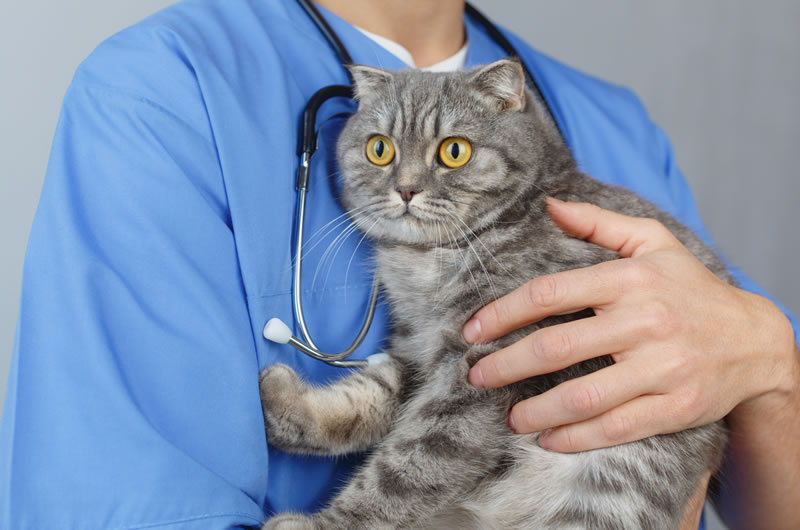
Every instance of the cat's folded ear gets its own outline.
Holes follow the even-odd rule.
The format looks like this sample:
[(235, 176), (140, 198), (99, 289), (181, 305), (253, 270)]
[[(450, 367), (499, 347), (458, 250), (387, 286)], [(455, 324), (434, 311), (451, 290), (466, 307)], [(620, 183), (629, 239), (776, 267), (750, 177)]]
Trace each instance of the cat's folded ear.
[(350, 73), (354, 83), (354, 92), (353, 96), (356, 101), (363, 101), (367, 100), (372, 96), (383, 91), (394, 82), (393, 73), (389, 70), (363, 65), (348, 65), (347, 67)]
[(484, 96), (495, 102), (504, 110), (523, 110), (525, 106), (525, 75), (521, 63), (515, 59), (503, 59), (472, 70), (469, 80)]

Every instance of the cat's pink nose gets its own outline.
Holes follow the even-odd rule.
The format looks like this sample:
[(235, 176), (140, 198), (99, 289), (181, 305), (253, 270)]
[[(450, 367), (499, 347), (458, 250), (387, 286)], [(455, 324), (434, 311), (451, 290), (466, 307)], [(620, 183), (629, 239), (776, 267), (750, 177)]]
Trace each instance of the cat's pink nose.
[(400, 195), (403, 200), (407, 203), (409, 203), (413, 197), (415, 195), (421, 192), (422, 190), (416, 187), (410, 186), (399, 186), (395, 189)]

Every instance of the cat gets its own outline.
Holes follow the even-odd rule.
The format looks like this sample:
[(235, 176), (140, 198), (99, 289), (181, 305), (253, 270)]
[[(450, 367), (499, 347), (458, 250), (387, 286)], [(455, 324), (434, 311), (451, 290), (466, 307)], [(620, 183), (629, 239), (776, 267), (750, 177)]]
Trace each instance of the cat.
[(545, 197), (590, 203), (628, 215), (654, 218), (664, 225), (716, 275), (731, 284), (735, 282), (717, 256), (688, 229), (633, 192), (600, 183), (582, 173), (542, 104), (526, 88), (523, 70), (516, 60), (506, 59), (467, 71), (446, 73), (384, 70), (365, 66), (351, 66), (358, 109), (346, 124), (337, 144), (343, 205), (374, 245), (378, 277), (390, 306), (393, 328), (387, 349), (390, 361), (355, 372), (326, 387), (307, 386), (287, 365), (275, 364), (261, 373), (260, 387), (269, 443), (290, 452), (333, 456), (373, 448), (362, 466), (326, 509), (313, 515), (283, 514), (266, 521), (264, 529), (327, 529), (340, 530), (391, 528), (516, 529), (678, 529), (688, 501), (704, 476), (719, 466), (727, 436), (721, 422), (613, 447), (574, 454), (558, 454), (538, 447), (538, 434), (514, 435), (505, 423), (512, 404), (614, 363), (608, 355), (498, 389), (477, 389), (467, 382), (468, 369), (483, 356), (509, 345), (541, 327), (593, 315), (591, 310), (546, 319), (489, 343), (470, 345), (461, 337), (462, 326), (480, 307), (535, 277), (619, 258), (614, 252), (564, 234), (546, 214)]

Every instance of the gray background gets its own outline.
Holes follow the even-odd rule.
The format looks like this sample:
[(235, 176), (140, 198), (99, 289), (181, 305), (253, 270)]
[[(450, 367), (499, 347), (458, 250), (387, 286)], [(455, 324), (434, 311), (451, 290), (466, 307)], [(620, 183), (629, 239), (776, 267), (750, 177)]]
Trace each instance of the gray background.
[[(800, 133), (797, 99), (800, 95), (800, 3), (793, 0), (737, 1), (727, 0), (644, 2), (640, 0), (478, 1), (477, 6), (542, 50), (592, 74), (632, 87), (673, 140), (680, 164), (692, 185), (702, 214), (720, 250), (796, 312), (800, 314), (800, 286), (793, 273), (800, 254), (796, 229), (800, 222), (800, 182), (796, 162)], [(0, 240), (0, 404), (3, 400), (17, 311), (24, 249), (46, 167), (47, 156), (62, 97), (76, 66), (101, 40), (171, 2), (164, 0), (83, 0), (76, 2), (32, 0), (6, 3), (0, 22)]]

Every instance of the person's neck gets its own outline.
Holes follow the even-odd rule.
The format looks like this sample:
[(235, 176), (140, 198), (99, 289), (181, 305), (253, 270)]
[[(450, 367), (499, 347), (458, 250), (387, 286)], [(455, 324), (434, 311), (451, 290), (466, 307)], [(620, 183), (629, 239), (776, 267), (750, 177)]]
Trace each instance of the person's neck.
[(389, 39), (401, 45), (410, 52), (417, 67), (423, 68), (439, 62), (453, 55), (464, 45), (465, 33), (463, 20), (464, 0), (316, 0), (317, 3), (354, 25), (370, 32)]

